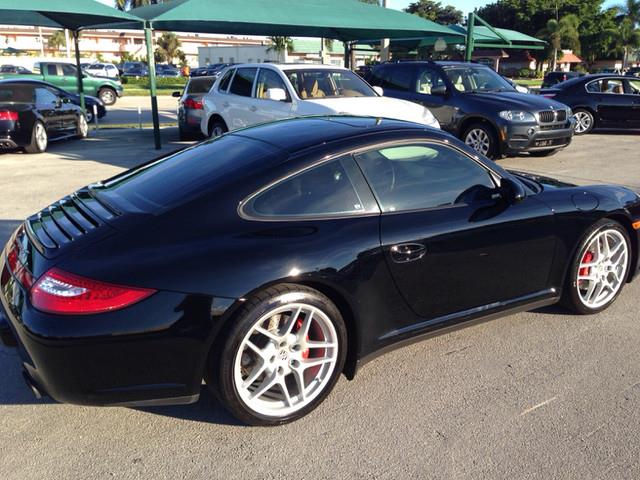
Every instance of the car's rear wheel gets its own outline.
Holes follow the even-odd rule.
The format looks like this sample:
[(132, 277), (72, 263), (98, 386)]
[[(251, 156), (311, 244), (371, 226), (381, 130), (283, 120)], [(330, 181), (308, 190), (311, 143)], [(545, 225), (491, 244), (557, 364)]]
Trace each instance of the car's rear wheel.
[(470, 126), (465, 132), (463, 136), (463, 141), (477, 152), (489, 158), (496, 158), (498, 149), (497, 140), (495, 133), (491, 127), (482, 123), (477, 123)]
[(293, 421), (309, 413), (320, 404), (333, 388), (344, 366), (346, 350), (346, 329), (340, 312), (330, 299), (316, 290), (296, 285), (282, 285), (270, 288), (248, 300), (227, 333), (222, 347), (212, 354), (207, 383), (232, 414), (245, 423), (253, 425), (275, 425)]
[(616, 221), (605, 219), (598, 222), (589, 229), (582, 242), (572, 263), (564, 296), (565, 304), (579, 314), (590, 314), (600, 312), (613, 303), (622, 290), (628, 277), (631, 260), (631, 252), (629, 236), (626, 230)]
[(593, 114), (589, 110), (583, 109), (577, 109), (573, 112), (576, 120), (576, 124), (574, 128), (574, 134), (579, 135), (586, 134), (592, 131), (595, 125), (595, 119)]
[(209, 123), (209, 128), (208, 132), (210, 138), (216, 138), (229, 131), (224, 121), (220, 119), (212, 119)]
[(82, 114), (81, 113), (78, 117), (77, 134), (77, 138), (86, 138), (88, 134), (88, 125), (86, 117)]
[(111, 105), (115, 104), (117, 99), (117, 95), (114, 89), (107, 87), (103, 87), (98, 91), (98, 96), (102, 102), (106, 105)]
[(30, 143), (25, 147), (25, 151), (32, 154), (45, 152), (48, 144), (48, 135), (45, 127), (43, 123), (39, 121), (36, 121), (32, 130), (32, 134)]

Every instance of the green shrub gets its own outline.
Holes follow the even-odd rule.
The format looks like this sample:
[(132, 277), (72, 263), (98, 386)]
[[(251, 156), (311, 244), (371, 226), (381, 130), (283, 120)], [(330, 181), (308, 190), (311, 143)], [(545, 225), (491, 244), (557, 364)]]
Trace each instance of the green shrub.
[[(173, 87), (179, 88), (184, 86), (189, 79), (186, 77), (165, 77), (161, 78), (156, 78), (156, 85), (160, 87), (160, 86)], [(140, 86), (142, 88), (149, 88), (149, 78), (145, 77), (138, 78), (132, 77), (122, 77), (121, 80), (123, 84), (134, 85)]]
[(526, 68), (523, 68), (519, 70), (518, 69), (517, 76), (520, 78), (530, 78), (531, 73), (530, 69)]

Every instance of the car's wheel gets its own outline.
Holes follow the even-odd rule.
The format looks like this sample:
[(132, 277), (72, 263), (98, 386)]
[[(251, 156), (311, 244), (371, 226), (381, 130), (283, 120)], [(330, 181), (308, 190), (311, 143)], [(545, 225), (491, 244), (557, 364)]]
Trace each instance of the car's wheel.
[(330, 299), (318, 291), (302, 286), (287, 284), (269, 288), (249, 299), (235, 318), (219, 347), (213, 349), (206, 378), (207, 383), (226, 408), (239, 420), (252, 425), (276, 425), (293, 421), (309, 413), (320, 404), (333, 388), (343, 368), (346, 356), (346, 328), (340, 312)]
[(571, 265), (564, 295), (564, 303), (570, 308), (580, 314), (592, 314), (603, 310), (613, 303), (622, 290), (627, 279), (631, 262), (631, 245), (627, 231), (617, 222), (605, 218), (593, 225), (584, 236)]
[(41, 153), (45, 152), (48, 144), (48, 135), (43, 123), (39, 121), (36, 121), (32, 130), (31, 140), (29, 144), (25, 148), (26, 153)]
[(116, 103), (117, 97), (115, 90), (109, 87), (103, 87), (98, 91), (98, 96), (102, 102), (106, 105), (112, 105)]
[(89, 129), (87, 121), (85, 115), (80, 114), (78, 117), (77, 134), (77, 138), (86, 138), (88, 134), (88, 129)]
[(88, 107), (87, 106), (85, 115), (87, 123), (91, 124), (94, 120), (94, 114), (91, 108)]
[(595, 124), (595, 119), (593, 114), (589, 110), (583, 109), (577, 109), (574, 111), (574, 115), (576, 122), (574, 129), (574, 133), (577, 135), (587, 134), (594, 128)]
[(208, 132), (210, 138), (216, 138), (222, 135), (228, 131), (228, 129), (224, 121), (220, 119), (212, 119), (209, 123), (209, 127)]
[(477, 123), (470, 126), (463, 134), (463, 141), (477, 152), (489, 158), (494, 158), (497, 156), (498, 148), (498, 142), (494, 130), (489, 125), (482, 123)]
[(529, 152), (530, 156), (537, 157), (545, 157), (554, 155), (558, 153), (559, 149), (548, 149), (550, 150), (545, 150), (533, 151)]

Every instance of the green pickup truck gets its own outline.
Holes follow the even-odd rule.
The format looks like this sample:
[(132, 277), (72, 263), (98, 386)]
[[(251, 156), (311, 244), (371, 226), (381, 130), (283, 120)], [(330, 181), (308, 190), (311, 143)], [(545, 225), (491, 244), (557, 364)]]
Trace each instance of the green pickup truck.
[[(34, 74), (0, 74), (0, 79), (19, 78), (25, 78), (41, 80), (48, 82), (61, 88), (69, 92), (78, 93), (77, 82), (77, 70), (75, 65), (67, 63), (57, 62), (39, 62), (34, 65)], [(118, 97), (122, 96), (123, 88), (120, 81), (104, 77), (96, 77), (83, 72), (83, 85), (85, 94), (100, 98), (105, 105), (111, 105), (115, 104)]]

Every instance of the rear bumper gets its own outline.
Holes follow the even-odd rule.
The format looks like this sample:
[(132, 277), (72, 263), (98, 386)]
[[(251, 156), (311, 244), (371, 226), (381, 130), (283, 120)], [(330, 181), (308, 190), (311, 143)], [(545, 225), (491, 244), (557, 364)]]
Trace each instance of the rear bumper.
[(223, 309), (211, 297), (193, 296), (170, 292), (160, 292), (137, 304), (119, 311), (89, 316), (54, 316), (37, 311), (30, 304), (27, 293), (6, 268), (4, 252), (0, 257), (1, 282), (0, 289), (0, 336), (6, 345), (17, 346), (28, 386), (60, 402), (87, 405), (116, 405), (139, 406), (192, 403), (198, 399), (209, 348), (221, 317), (213, 316), (212, 311), (221, 313)]
[(564, 125), (551, 129), (547, 129), (537, 124), (508, 124), (502, 127), (500, 132), (503, 142), (503, 147), (504, 153), (513, 153), (533, 151), (540, 151), (563, 148), (569, 145), (573, 139), (575, 120), (571, 117)]

